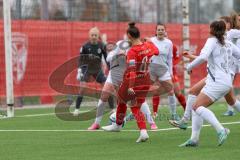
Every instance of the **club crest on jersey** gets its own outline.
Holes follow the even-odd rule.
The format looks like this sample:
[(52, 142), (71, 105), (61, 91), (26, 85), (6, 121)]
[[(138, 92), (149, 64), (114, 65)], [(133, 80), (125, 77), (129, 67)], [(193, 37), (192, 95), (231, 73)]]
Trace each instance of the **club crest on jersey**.
[(14, 32), (13, 34), (12, 32), (12, 46), (13, 64), (13, 73), (14, 81), (15, 83), (19, 83), (23, 80), (26, 69), (27, 62), (28, 46), (28, 40), (27, 35), (18, 32)]
[(99, 47), (97, 51), (99, 55), (100, 53), (101, 55), (101, 49)]

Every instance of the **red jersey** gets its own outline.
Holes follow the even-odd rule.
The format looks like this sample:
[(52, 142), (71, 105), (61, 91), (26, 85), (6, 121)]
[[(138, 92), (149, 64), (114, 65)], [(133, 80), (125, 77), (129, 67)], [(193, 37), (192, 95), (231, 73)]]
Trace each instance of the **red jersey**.
[[(151, 82), (148, 70), (149, 59), (154, 55), (158, 55), (159, 53), (158, 49), (155, 47), (153, 43), (149, 42), (145, 42), (141, 44), (133, 46), (130, 49), (127, 54), (127, 62), (128, 66), (124, 74), (124, 78), (118, 92), (119, 96), (122, 100), (127, 101), (136, 98), (139, 103), (139, 100), (142, 104), (144, 102), (146, 94), (147, 94), (149, 89), (151, 85)], [(135, 91), (136, 95), (132, 96), (128, 95), (128, 88), (133, 88), (134, 92)]]
[(176, 70), (177, 63), (178, 65), (181, 60), (181, 56), (180, 56), (178, 51), (176, 45), (173, 45), (173, 74), (172, 81), (175, 83), (179, 82), (179, 79), (177, 73), (177, 68)]
[(154, 55), (158, 55), (159, 53), (158, 49), (155, 46), (152, 42), (145, 42), (139, 45), (132, 46), (132, 48), (128, 51), (127, 56), (127, 63), (129, 66), (130, 67), (134, 65), (136, 67), (136, 71), (144, 71), (143, 68), (144, 67), (146, 67), (142, 65), (147, 65), (145, 64), (149, 63), (149, 59)]
[(173, 66), (177, 65), (181, 60), (181, 58), (178, 52), (176, 45), (173, 45)]

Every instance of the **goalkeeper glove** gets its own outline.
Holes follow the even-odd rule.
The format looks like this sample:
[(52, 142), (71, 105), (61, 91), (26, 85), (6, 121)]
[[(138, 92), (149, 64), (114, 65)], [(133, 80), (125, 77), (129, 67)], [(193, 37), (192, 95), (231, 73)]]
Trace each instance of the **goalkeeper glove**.
[(80, 67), (77, 71), (77, 75), (76, 79), (79, 81), (81, 81), (84, 76), (82, 72), (82, 69)]

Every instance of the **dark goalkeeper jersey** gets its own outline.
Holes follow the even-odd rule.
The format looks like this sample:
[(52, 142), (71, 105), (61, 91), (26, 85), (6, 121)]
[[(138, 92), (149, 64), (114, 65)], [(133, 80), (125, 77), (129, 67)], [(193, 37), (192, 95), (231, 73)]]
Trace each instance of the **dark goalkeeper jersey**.
[(96, 74), (101, 70), (102, 66), (102, 55), (104, 58), (106, 62), (107, 53), (106, 52), (106, 46), (101, 42), (96, 43), (98, 44), (92, 44), (89, 42), (88, 42), (81, 48), (80, 52), (79, 65), (85, 73), (92, 74)]

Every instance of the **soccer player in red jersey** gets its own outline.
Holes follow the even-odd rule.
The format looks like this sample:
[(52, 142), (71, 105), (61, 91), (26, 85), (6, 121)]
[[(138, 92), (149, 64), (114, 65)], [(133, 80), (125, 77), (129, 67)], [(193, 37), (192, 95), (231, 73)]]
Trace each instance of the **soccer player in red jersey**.
[(108, 126), (102, 127), (105, 131), (121, 131), (123, 121), (126, 114), (127, 108), (127, 104), (130, 100), (131, 110), (137, 122), (138, 127), (140, 130), (140, 136), (136, 142), (143, 142), (147, 141), (149, 137), (147, 133), (145, 119), (144, 114), (140, 110), (140, 106), (145, 102), (145, 98), (151, 85), (151, 82), (148, 70), (148, 66), (149, 60), (153, 55), (158, 55), (159, 51), (151, 42), (142, 42), (140, 39), (140, 33), (139, 28), (135, 27), (135, 23), (129, 23), (129, 27), (127, 31), (127, 35), (132, 44), (132, 46), (129, 50), (127, 54), (127, 64), (128, 66), (124, 74), (124, 78), (118, 92), (119, 96), (117, 111), (116, 116), (116, 123)]
[(173, 75), (172, 79), (174, 84), (174, 92), (176, 97), (183, 108), (185, 111), (186, 106), (186, 102), (185, 97), (181, 92), (180, 84), (179, 82), (179, 78), (177, 74), (177, 66), (181, 61), (181, 57), (178, 52), (176, 45), (173, 45)]

